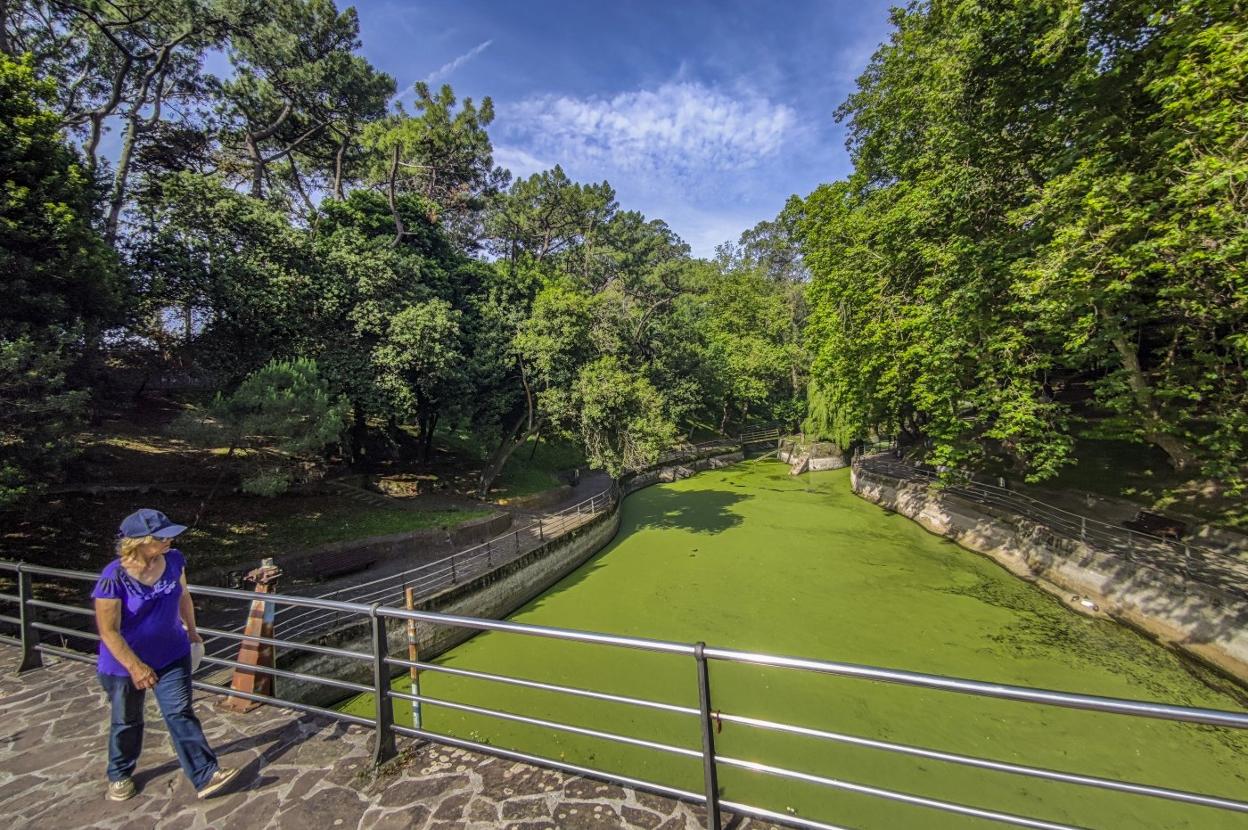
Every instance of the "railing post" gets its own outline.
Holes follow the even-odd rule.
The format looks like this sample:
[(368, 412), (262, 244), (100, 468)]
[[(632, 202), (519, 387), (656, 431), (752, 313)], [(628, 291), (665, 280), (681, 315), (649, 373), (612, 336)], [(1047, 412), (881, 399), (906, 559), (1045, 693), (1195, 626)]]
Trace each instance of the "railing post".
[(23, 570), (19, 563), (18, 574), (20, 632), (22, 655), (16, 672), (20, 672), (42, 667), (42, 654), (38, 649), (39, 641), (39, 632), (33, 626), (37, 609), (28, 603), (33, 597), (31, 575)]
[(389, 672), (385, 661), (388, 654), (388, 645), (386, 625), (386, 618), (376, 614), (380, 603), (373, 603), (370, 610), (374, 667), (375, 722), (376, 736), (373, 758), (374, 765), (380, 765), (394, 757), (397, 753), (393, 723), (393, 707), (389, 692)]
[[(453, 552), (450, 558), (451, 580), (453, 585), (457, 582), (455, 554)], [(487, 556), (488, 556), (490, 549), (489, 543), (487, 540)]]
[(1087, 538), (1086, 533), (1086, 517), (1082, 516), (1080, 518), (1080, 535), (1081, 541), (1086, 541)]
[(699, 642), (694, 645), (698, 676), (699, 701), (702, 729), (702, 747), (708, 830), (721, 830), (721, 821), (718, 797), (717, 771), (711, 706), (709, 672), (706, 659), (704, 655), (705, 643)]
[(539, 541), (544, 541), (544, 535), (543, 522), (541, 517), (539, 515), (537, 522), (538, 529)]

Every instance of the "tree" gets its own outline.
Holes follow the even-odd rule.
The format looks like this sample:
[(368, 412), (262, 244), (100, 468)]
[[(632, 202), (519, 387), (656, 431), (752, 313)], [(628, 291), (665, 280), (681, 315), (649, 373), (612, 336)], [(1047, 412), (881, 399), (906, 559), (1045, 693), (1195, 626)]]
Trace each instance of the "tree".
[[(370, 126), (364, 137), (373, 157), (369, 180), (385, 189), (393, 205), (398, 196), (415, 194), (423, 200), (429, 221), (441, 224), (460, 250), (470, 252), (476, 249), (481, 232), (480, 220), (488, 199), (507, 183), (507, 175), (493, 167), (492, 146), (486, 129), (494, 118), (493, 103), (487, 96), (478, 108), (470, 98), (464, 100), (458, 111), (453, 113), (457, 100), (450, 85), (443, 85), (435, 97), (425, 81), (415, 83), (415, 116), (402, 111)], [(396, 242), (406, 232), (396, 210)]]
[(192, 362), (230, 386), (276, 357), (291, 357), (313, 311), (313, 287), (320, 285), (310, 239), (305, 232), (293, 227), (281, 206), (248, 197), (227, 187), (220, 179), (187, 172), (164, 177), (148, 186), (128, 249), (131, 266), (144, 298), (136, 325), (157, 335), (167, 327), (167, 309), (180, 309), (184, 316), (183, 343)]
[(386, 100), (393, 90), (393, 81), (351, 53), (360, 46), (358, 16), (353, 8), (339, 13), (332, 0), (277, 0), (266, 5), (266, 18), (231, 38), (229, 54), (234, 73), (222, 86), (221, 113), (227, 124), (223, 139), (235, 154), (235, 172), (248, 182), (251, 196), (262, 197), (273, 164), (284, 164), (291, 188), (306, 201), (308, 189), (295, 164), (296, 153), (330, 155), (334, 161), (335, 194), (340, 192), (349, 148), (358, 124), (381, 115)]
[(72, 436), (84, 413), (86, 380), (81, 371), (85, 359), (96, 351), (102, 330), (118, 320), (123, 290), (112, 254), (91, 226), (91, 184), (58, 130), (58, 118), (42, 103), (53, 95), (52, 83), (36, 81), (32, 61), (0, 56), (0, 274), (0, 391), (5, 402), (0, 420), (0, 508), (33, 494), (57, 477), (73, 450)]
[(332, 397), (313, 360), (298, 359), (291, 361), (273, 361), (250, 375), (229, 395), (218, 394), (204, 410), (185, 413), (172, 426), (172, 433), (205, 448), (227, 447), (226, 460), (242, 450), (247, 468), (241, 483), (242, 492), (271, 497), (286, 491), (293, 483), (306, 479), (321, 461), (327, 448), (337, 444), (345, 427), (349, 407), (345, 399)]
[(584, 367), (578, 374), (575, 390), (578, 399), (576, 429), (586, 449), (586, 459), (592, 466), (603, 468), (613, 476), (652, 465), (676, 440), (676, 426), (668, 417), (665, 400), (645, 376), (627, 369), (616, 356), (605, 356)]
[(374, 361), (380, 371), (379, 381), (399, 404), (399, 414), (418, 419), (422, 441), (421, 460), (428, 461), (440, 411), (457, 391), (463, 391), (465, 357), (460, 342), (460, 313), (445, 300), (435, 299), (403, 309), (391, 318), (387, 337), (375, 354)]

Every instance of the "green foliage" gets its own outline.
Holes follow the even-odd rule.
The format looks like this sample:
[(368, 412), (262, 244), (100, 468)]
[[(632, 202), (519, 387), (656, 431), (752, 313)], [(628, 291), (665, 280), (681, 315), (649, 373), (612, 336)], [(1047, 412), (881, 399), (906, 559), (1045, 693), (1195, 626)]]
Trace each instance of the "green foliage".
[(0, 54), (0, 274), (0, 397), (5, 401), (0, 416), (0, 508), (34, 493), (58, 476), (66, 460), (73, 455), (72, 435), (80, 423), (86, 401), (81, 368), (85, 358), (96, 351), (102, 329), (117, 322), (122, 291), (113, 256), (91, 226), (92, 194), (88, 180), (59, 132), (58, 118), (42, 103), (53, 95), (52, 83), (36, 81), (32, 63)]
[[(1243, 372), (1245, 231), (1243, 227), (1248, 74), (1241, 6), (1219, 0), (1177, 0), (1142, 8), (1026, 2), (1004, 5), (965, 0), (951, 4), (918, 3), (894, 12), (895, 32), (876, 55), (840, 114), (849, 121), (855, 168), (849, 180), (821, 187), (803, 202), (796, 227), (812, 274), (810, 336), (821, 397), (849, 435), (861, 438), (874, 429), (928, 439), (934, 463), (977, 465), (987, 452), (1005, 452), (1034, 480), (1052, 476), (1069, 458), (1076, 418), (1111, 414), (1127, 427), (1121, 436), (1160, 446), (1178, 469), (1196, 467), (1237, 487), (1248, 448), (1248, 376)], [(1078, 391), (1090, 387), (1100, 412), (1089, 412)]]
[(243, 450), (250, 469), (241, 482), (244, 492), (266, 496), (276, 495), (288, 489), (291, 484), (307, 476), (329, 447), (338, 443), (346, 423), (348, 404), (344, 399), (334, 399), (312, 360), (298, 359), (289, 362), (273, 361), (251, 375), (230, 395), (219, 394), (202, 412), (188, 412), (174, 423), (173, 432), (186, 440), (204, 447), (228, 447), (228, 456)]
[(614, 477), (629, 469), (640, 469), (652, 465), (662, 452), (670, 448), (676, 441), (676, 427), (666, 416), (663, 398), (645, 377), (627, 370), (616, 357), (606, 356), (584, 367), (579, 374), (575, 390), (578, 398), (578, 429), (586, 449), (586, 457), (591, 466), (604, 468)]
[(143, 290), (144, 314), (138, 319), (142, 327), (161, 327), (160, 310), (178, 307), (200, 323), (185, 347), (192, 349), (199, 365), (221, 374), (226, 382), (237, 381), (277, 356), (290, 354), (289, 345), (305, 327), (312, 312), (310, 292), (316, 283), (313, 254), (307, 235), (291, 225), (280, 205), (247, 197), (229, 188), (218, 178), (187, 172), (165, 177), (148, 189), (141, 207), (141, 221), (131, 243), (132, 266)]

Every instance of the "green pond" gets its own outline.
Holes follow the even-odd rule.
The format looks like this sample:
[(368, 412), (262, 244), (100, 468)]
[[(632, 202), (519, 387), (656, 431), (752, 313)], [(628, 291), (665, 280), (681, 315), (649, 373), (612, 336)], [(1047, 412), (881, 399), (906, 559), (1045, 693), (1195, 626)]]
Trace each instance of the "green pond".
[[(619, 537), (591, 561), (510, 618), (515, 621), (849, 662), (1067, 691), (1242, 711), (1233, 688), (1123, 626), (1080, 616), (1004, 569), (852, 494), (846, 470), (790, 477), (785, 464), (757, 460), (641, 491), (625, 500)], [(868, 681), (711, 661), (712, 707), (730, 713), (1006, 761), (1245, 799), (1248, 795), (1248, 736), (1221, 729), (972, 697)], [(715, 741), (724, 755), (954, 802), (1094, 828), (1247, 828), (1248, 816), (900, 755), (725, 723)], [(697, 706), (696, 666), (691, 658), (490, 632), (441, 657), (445, 665)], [(426, 672), (421, 675), (421, 694), (699, 749), (701, 732), (695, 717)], [(700, 761), (427, 705), (421, 707), (425, 728), (701, 792)], [(738, 769), (720, 768), (724, 798), (854, 828), (962, 828), (1001, 825)], [(345, 703), (348, 709), (372, 716), (370, 697)], [(410, 724), (411, 709), (400, 701), (397, 720)], [(394, 688), (411, 688), (405, 677)]]

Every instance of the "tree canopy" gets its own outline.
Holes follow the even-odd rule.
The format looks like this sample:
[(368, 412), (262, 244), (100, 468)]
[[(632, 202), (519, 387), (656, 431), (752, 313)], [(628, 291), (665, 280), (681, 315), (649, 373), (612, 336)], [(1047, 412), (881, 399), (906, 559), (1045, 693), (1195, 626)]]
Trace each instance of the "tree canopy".
[(800, 203), (796, 228), (812, 279), (809, 341), (815, 357), (813, 389), (846, 434), (862, 437), (875, 428), (929, 441), (934, 462), (977, 465), (987, 454), (1004, 453), (1033, 479), (1046, 478), (1070, 460), (1073, 434), (1082, 428), (1159, 446), (1178, 470), (1195, 468), (1240, 489), (1248, 447), (1244, 269), (1248, 107), (1247, 17), (1240, 2), (1186, 0), (1129, 4), (1002, 3), (967, 0), (951, 3), (916, 2), (894, 12), (891, 40), (877, 51), (839, 115), (847, 123), (854, 170), (847, 180), (822, 186)]

